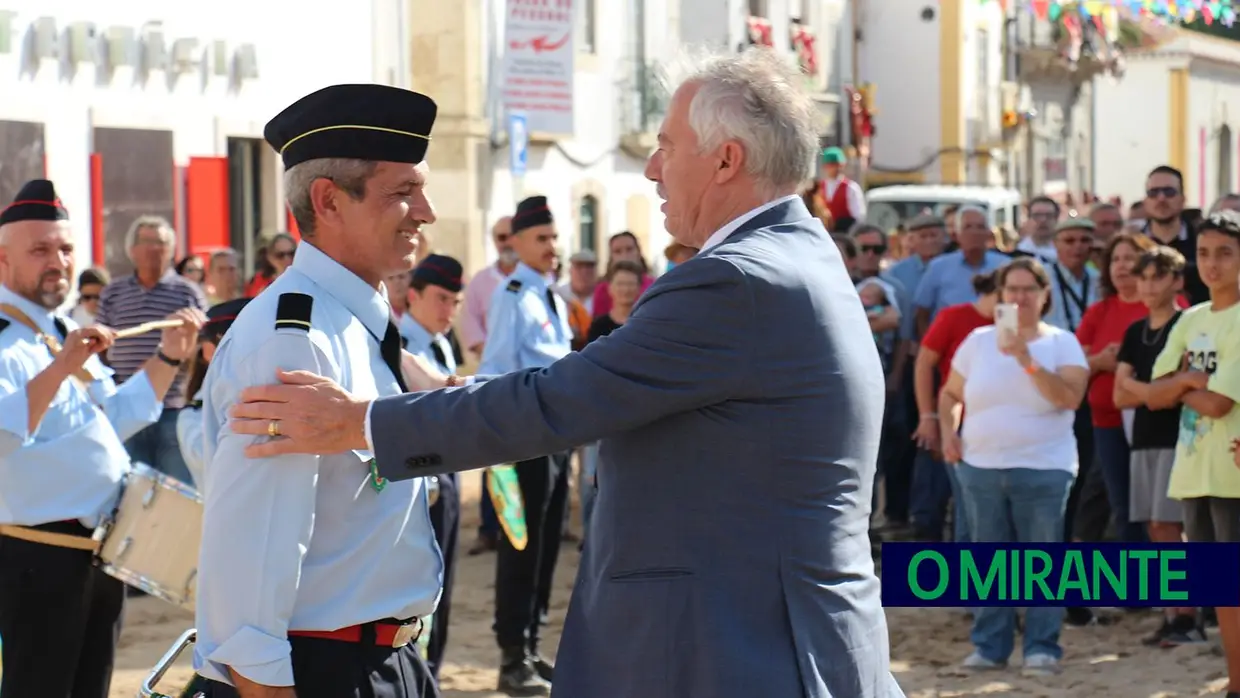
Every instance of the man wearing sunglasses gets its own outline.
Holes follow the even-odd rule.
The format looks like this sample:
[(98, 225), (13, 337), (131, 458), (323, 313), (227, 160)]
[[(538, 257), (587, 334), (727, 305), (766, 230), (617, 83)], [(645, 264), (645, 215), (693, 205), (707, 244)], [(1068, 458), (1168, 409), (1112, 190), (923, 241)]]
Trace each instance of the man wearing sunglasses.
[(1162, 165), (1153, 169), (1147, 177), (1144, 204), (1146, 220), (1143, 231), (1161, 244), (1171, 247), (1183, 254), (1187, 262), (1184, 273), (1184, 291), (1192, 305), (1209, 300), (1209, 293), (1199, 277), (1196, 260), (1196, 223), (1201, 219), (1201, 211), (1197, 209), (1186, 209), (1182, 172), (1170, 166)]

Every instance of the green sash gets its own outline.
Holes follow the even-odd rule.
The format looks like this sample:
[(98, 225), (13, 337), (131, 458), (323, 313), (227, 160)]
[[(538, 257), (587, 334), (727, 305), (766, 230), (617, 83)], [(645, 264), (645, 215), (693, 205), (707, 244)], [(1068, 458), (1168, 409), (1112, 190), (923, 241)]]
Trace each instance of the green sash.
[(503, 464), (487, 468), (487, 480), (488, 488), (497, 516), (498, 520), (513, 548), (519, 551), (524, 550), (528, 542), (528, 533), (526, 525), (522, 493), (514, 464)]

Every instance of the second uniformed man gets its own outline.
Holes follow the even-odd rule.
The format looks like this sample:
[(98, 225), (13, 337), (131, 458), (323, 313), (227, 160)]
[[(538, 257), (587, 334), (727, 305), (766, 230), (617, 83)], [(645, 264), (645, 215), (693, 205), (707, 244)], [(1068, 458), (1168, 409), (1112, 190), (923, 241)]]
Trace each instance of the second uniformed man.
[[(422, 358), (446, 375), (456, 374), (457, 364), (452, 347), (445, 333), (449, 330), (461, 301), (462, 281), (462, 267), (456, 259), (444, 255), (432, 254), (425, 258), (412, 273), (407, 296), (407, 311), (400, 317), (399, 327), (407, 351)], [(437, 476), (430, 513), (436, 536), (444, 560), (443, 591), (430, 626), (427, 647), (427, 662), (432, 676), (438, 678), (447, 641), (454, 567), (459, 527), (460, 507), (458, 476), (455, 472)]]
[[(292, 266), (245, 308), (219, 346), (207, 374), (203, 402), (205, 436), (204, 515), (198, 582), (196, 669), (212, 682), (209, 696), (328, 698), (359, 695), (413, 698), (439, 694), (415, 645), (422, 625), (416, 619), (432, 614), (440, 594), (443, 562), (430, 523), (425, 482), (389, 483), (379, 478), (370, 453), (361, 451), (275, 458), (262, 465), (243, 454), (255, 439), (229, 432), (228, 411), (244, 388), (269, 382), (278, 369), (305, 369), (328, 375), (357, 392), (373, 396), (393, 395), (405, 390), (400, 371), (401, 342), (382, 283), (384, 277), (414, 268), (418, 227), (436, 220), (426, 193), (427, 167), (424, 160), (437, 107), (428, 96), (380, 85), (341, 85), (322, 89), (294, 103), (266, 125), (265, 138), (283, 159), (287, 200), (303, 237)], [(273, 421), (266, 434), (277, 437), (281, 426)]]
[[(502, 655), (499, 689), (513, 695), (539, 695), (548, 691), (554, 667), (538, 654), (540, 619), (550, 592), (560, 544), (567, 498), (569, 459), (567, 453), (556, 453), (516, 463), (529, 539), (525, 550), (516, 550), (504, 535), (499, 535), (496, 566), (496, 634)], [(565, 303), (549, 284), (548, 275), (556, 261), (557, 231), (545, 197), (535, 195), (520, 202), (513, 217), (511, 243), (520, 260), (514, 272), (496, 288), (487, 313), (487, 339), (478, 373), (482, 375), (498, 375), (523, 369), (547, 367), (570, 352), (572, 336)]]

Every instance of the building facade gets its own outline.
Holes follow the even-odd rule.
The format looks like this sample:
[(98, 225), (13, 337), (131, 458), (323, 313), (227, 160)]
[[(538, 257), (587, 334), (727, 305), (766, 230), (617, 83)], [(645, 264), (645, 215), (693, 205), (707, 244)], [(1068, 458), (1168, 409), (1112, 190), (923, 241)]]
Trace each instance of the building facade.
[(850, 9), (858, 14), (845, 20), (857, 25), (856, 71), (862, 82), (874, 84), (875, 134), (867, 180), (870, 184), (925, 183), (1003, 185), (1001, 85), (1004, 79), (1003, 36), (1005, 25), (1001, 3), (981, 3), (968, 0), (898, 3), (875, 0), (854, 0)]
[(1103, 196), (1118, 195), (1128, 202), (1144, 197), (1145, 174), (1158, 165), (1170, 165), (1182, 171), (1188, 207), (1208, 208), (1222, 194), (1236, 191), (1240, 184), (1240, 154), (1235, 133), (1240, 133), (1240, 43), (1185, 31), (1180, 31), (1156, 48), (1129, 54), (1126, 78), (1120, 83), (1100, 82), (1097, 87), (1096, 116), (1101, 126), (1096, 135), (1097, 161), (1096, 169), (1097, 191)]
[(159, 214), (173, 221), (180, 237), (178, 256), (229, 246), (243, 252), (250, 270), (262, 235), (289, 230), (278, 158), (262, 140), (264, 123), (299, 96), (336, 82), (398, 82), (407, 74), (401, 35), (408, 22), (402, 3), (388, 0), (361, 3), (326, 23), (318, 13), (281, 12), (277, 4), (224, 0), (210, 8), (147, 0), (101, 3), (50, 0), (38, 6), (0, 0), (0, 171), (0, 200), (8, 201), (25, 179), (44, 176), (53, 179), (74, 220), (80, 268), (92, 263), (122, 274), (131, 270), (123, 240), (127, 227), (138, 215)]

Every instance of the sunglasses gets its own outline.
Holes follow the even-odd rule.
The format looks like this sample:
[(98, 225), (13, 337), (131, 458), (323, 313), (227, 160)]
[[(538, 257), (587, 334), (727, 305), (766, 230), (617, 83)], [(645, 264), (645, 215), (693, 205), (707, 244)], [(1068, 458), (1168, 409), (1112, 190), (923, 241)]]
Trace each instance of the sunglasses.
[(295, 251), (278, 251), (272, 253), (272, 256), (277, 259), (294, 259)]
[(100, 299), (100, 295), (96, 294), (80, 294), (80, 300), (86, 302), (98, 301)]
[(1180, 191), (1177, 187), (1166, 186), (1164, 187), (1152, 187), (1147, 190), (1147, 198), (1156, 198), (1160, 197), (1167, 198), (1173, 198), (1179, 195)]
[(1089, 237), (1066, 237), (1061, 239), (1062, 242), (1067, 245), (1092, 245), (1095, 241)]
[(868, 253), (878, 255), (882, 255), (887, 251), (887, 247), (884, 245), (860, 245), (859, 250), (863, 253)]

